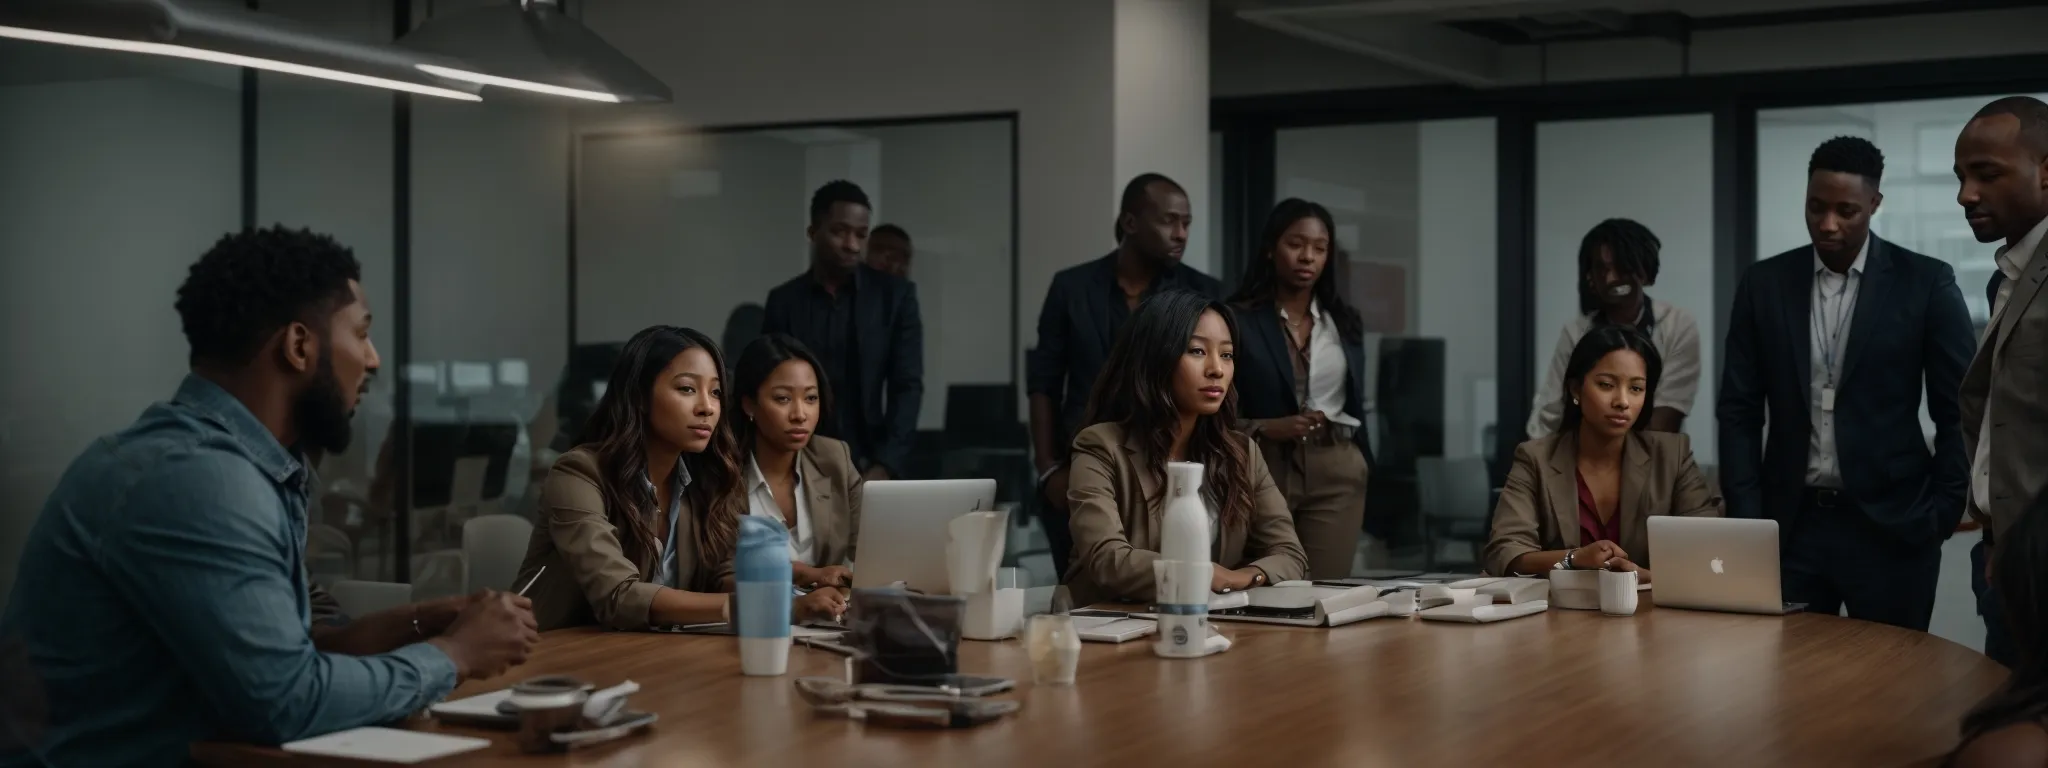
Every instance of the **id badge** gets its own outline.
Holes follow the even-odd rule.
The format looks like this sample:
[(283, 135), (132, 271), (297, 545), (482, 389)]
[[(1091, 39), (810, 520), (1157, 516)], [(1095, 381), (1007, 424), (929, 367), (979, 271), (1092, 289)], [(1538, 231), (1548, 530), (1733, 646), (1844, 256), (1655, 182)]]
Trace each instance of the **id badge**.
[(1836, 390), (1832, 387), (1825, 387), (1821, 390), (1820, 405), (1822, 411), (1831, 413), (1835, 410)]

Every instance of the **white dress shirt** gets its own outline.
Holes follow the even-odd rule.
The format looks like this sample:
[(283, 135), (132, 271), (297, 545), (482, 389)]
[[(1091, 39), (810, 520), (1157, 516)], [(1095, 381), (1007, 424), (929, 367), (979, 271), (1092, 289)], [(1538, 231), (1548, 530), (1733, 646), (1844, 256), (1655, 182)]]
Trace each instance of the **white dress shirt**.
[[(1653, 406), (1673, 408), (1682, 414), (1690, 413), (1698, 385), (1701, 369), (1699, 330), (1691, 315), (1671, 302), (1649, 300), (1652, 308), (1653, 327), (1650, 333), (1651, 341), (1661, 357), (1662, 369)], [(1596, 322), (1592, 315), (1576, 314), (1565, 326), (1554, 352), (1548, 375), (1542, 380), (1525, 429), (1530, 439), (1545, 437), (1557, 431), (1563, 416), (1563, 379), (1573, 349)]]
[[(1341, 346), (1340, 335), (1331, 316), (1321, 310), (1312, 299), (1307, 313), (1314, 318), (1309, 343), (1308, 409), (1322, 411), (1330, 422), (1355, 428), (1361, 426), (1359, 420), (1343, 412), (1349, 401), (1345, 384), (1348, 373), (1348, 365)], [(1284, 324), (1289, 320), (1286, 310), (1282, 308), (1279, 312)]]
[[(2048, 217), (2038, 223), (2017, 243), (1998, 249), (1995, 261), (2005, 278), (1999, 286), (1982, 344), (1995, 349), (1997, 332), (2002, 314), (2014, 288), (2048, 230)], [(1992, 402), (1987, 397), (1972, 464), (1972, 499), (1977, 509), (1989, 511), (1990, 507), (1989, 455)], [(1998, 357), (1994, 354), (1989, 361), (1993, 371), (1997, 370)]]
[(1849, 327), (1854, 316), (1870, 241), (1867, 237), (1846, 274), (1831, 271), (1815, 253), (1813, 291), (1809, 315), (1811, 392), (1809, 402), (1812, 425), (1808, 466), (1805, 479), (1807, 486), (1842, 488), (1834, 425), (1834, 398), (1838, 395), (1844, 357), (1848, 346)]
[[(815, 566), (815, 544), (810, 509), (805, 491), (800, 457), (793, 460), (793, 469), (796, 476), (794, 491), (796, 525), (790, 536), (790, 551), (792, 561)], [(774, 497), (772, 488), (756, 460), (749, 456), (749, 515), (772, 519), (779, 523), (784, 520), (784, 514)]]

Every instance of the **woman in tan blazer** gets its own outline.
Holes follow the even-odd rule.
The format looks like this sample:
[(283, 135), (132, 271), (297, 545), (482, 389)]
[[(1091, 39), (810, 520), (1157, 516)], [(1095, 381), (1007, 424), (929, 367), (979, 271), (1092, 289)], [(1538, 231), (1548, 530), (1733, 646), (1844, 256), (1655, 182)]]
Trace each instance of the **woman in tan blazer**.
[(1651, 579), (1646, 519), (1652, 515), (1721, 516), (1722, 500), (1704, 479), (1692, 455), (1687, 435), (1643, 431), (1643, 416), (1652, 409), (1662, 360), (1650, 340), (1631, 327), (1601, 326), (1587, 333), (1575, 346), (1565, 373), (1565, 417), (1558, 433), (1521, 444), (1497, 506), (1484, 558), (1489, 574), (1541, 574), (1553, 568), (1636, 570), (1645, 583)]
[(592, 623), (619, 630), (720, 621), (729, 615), (729, 595), (716, 593), (715, 573), (732, 559), (739, 516), (746, 514), (736, 443), (730, 425), (721, 420), (724, 363), (714, 342), (692, 329), (656, 325), (637, 334), (627, 343), (577, 447), (558, 458), (542, 487), (540, 515), (517, 584), (537, 578), (527, 593), (541, 630)]
[[(743, 417), (735, 423), (743, 453), (747, 457), (746, 482), (749, 514), (779, 521), (789, 532), (794, 583), (842, 603), (851, 585), (851, 573), (864, 479), (844, 442), (812, 433), (822, 413), (832, 407), (830, 387), (814, 354), (793, 336), (770, 333), (752, 342), (740, 356), (734, 371)], [(721, 581), (731, 578), (729, 567), (720, 574)]]
[(1112, 599), (1153, 600), (1155, 588), (1152, 565), (1160, 556), (1166, 463), (1184, 461), (1205, 464), (1202, 493), (1215, 522), (1212, 590), (1223, 592), (1304, 577), (1307, 563), (1285, 502), (1260, 455), (1244, 435), (1235, 431), (1234, 353), (1235, 321), (1226, 306), (1197, 294), (1176, 291), (1159, 294), (1143, 303), (1121, 331), (1094, 389), (1086, 428), (1074, 440), (1068, 496), (1075, 547), (1066, 578), (1076, 606)]

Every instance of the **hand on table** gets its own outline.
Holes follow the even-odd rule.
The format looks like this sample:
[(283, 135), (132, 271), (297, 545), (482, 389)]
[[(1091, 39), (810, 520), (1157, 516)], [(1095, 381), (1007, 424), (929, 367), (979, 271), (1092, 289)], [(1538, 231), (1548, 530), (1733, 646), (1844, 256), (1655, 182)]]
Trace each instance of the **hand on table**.
[(1249, 568), (1235, 570), (1227, 569), (1217, 564), (1212, 563), (1212, 592), (1221, 593), (1241, 590), (1250, 588), (1257, 582), (1255, 578), (1260, 572), (1255, 569)]
[(449, 656), (462, 679), (480, 679), (494, 677), (512, 667), (522, 664), (538, 639), (537, 624), (528, 599), (508, 592), (487, 590), (463, 599), (468, 601), (443, 634), (429, 641)]
[(821, 587), (796, 599), (792, 607), (797, 621), (815, 620), (838, 621), (845, 612), (848, 598), (845, 590), (834, 587)]
[(1605, 569), (1615, 561), (1627, 561), (1628, 554), (1615, 543), (1607, 540), (1600, 540), (1572, 551), (1570, 555), (1573, 568), (1589, 570)]

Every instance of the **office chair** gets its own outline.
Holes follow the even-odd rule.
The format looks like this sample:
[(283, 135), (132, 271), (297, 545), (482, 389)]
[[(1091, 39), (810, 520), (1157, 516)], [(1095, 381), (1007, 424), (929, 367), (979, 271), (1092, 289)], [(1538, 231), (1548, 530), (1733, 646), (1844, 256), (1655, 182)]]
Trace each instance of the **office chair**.
[(518, 588), (513, 582), (522, 563), (534, 525), (522, 517), (509, 514), (491, 514), (471, 518), (463, 524), (462, 547), (466, 564), (465, 593), (480, 589), (511, 590)]
[(1417, 457), (1418, 487), (1424, 521), (1425, 568), (1438, 571), (1438, 556), (1443, 541), (1464, 542), (1470, 545), (1472, 555), (1469, 561), (1455, 561), (1461, 564), (1478, 565), (1480, 550), (1490, 533), (1488, 529), (1491, 490), (1485, 460), (1477, 456), (1450, 460), (1436, 456)]

